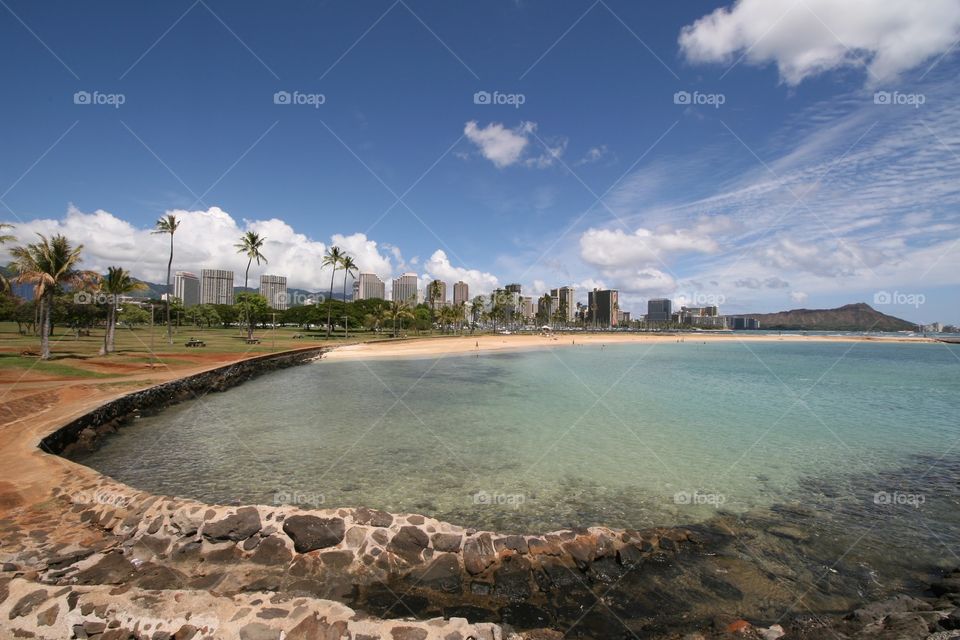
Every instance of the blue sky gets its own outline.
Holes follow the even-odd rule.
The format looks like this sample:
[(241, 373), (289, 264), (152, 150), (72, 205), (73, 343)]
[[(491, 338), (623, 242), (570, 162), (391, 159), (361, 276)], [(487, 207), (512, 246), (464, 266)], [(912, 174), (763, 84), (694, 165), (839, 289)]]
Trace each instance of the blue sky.
[[(828, 0), (754, 0), (676, 3), (503, 1), (479, 4), (438, 1), (275, 3), (197, 1), (158, 3), (38, 3), (4, 0), (0, 33), (4, 88), (0, 219), (14, 223), (23, 241), (35, 231), (63, 231), (85, 245), (90, 269), (121, 263), (143, 278), (160, 281), (165, 264), (163, 242), (145, 231), (166, 211), (183, 211), (176, 267), (244, 268), (231, 244), (248, 227), (267, 235), (270, 264), (259, 271), (288, 275), (291, 284), (316, 290), (327, 286), (318, 258), (331, 242), (345, 245), (365, 268), (388, 278), (404, 271), (470, 283), (475, 292), (517, 280), (532, 296), (559, 285), (618, 287), (626, 308), (643, 313), (647, 297), (666, 296), (693, 303), (720, 302), (726, 312), (762, 311), (892, 300), (876, 308), (911, 320), (959, 322), (960, 146), (956, 40), (960, 37), (960, 7), (955, 0), (853, 0), (839, 8)], [(496, 92), (507, 104), (475, 104), (476, 92)], [(275, 104), (277, 91), (302, 104)]]

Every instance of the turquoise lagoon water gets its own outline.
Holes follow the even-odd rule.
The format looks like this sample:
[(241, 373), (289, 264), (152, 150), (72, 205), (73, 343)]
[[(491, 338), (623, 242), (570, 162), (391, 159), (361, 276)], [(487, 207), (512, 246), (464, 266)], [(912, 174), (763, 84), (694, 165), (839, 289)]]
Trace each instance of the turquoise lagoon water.
[[(702, 344), (689, 337), (682, 343), (605, 346), (564, 346), (521, 352), (401, 360), (325, 361), (268, 374), (223, 393), (216, 393), (138, 419), (79, 461), (139, 488), (215, 502), (316, 504), (325, 507), (365, 505), (397, 512), (421, 512), (467, 526), (529, 532), (596, 524), (632, 527), (698, 522), (722, 510), (742, 512), (785, 502), (818, 505), (825, 497), (841, 502), (856, 493), (884, 495), (863, 511), (884, 503), (907, 504), (919, 494), (928, 507), (937, 500), (923, 478), (943, 479), (942, 463), (955, 459), (960, 435), (960, 347), (940, 344), (814, 343), (773, 342)], [(908, 469), (913, 488), (891, 471)]]

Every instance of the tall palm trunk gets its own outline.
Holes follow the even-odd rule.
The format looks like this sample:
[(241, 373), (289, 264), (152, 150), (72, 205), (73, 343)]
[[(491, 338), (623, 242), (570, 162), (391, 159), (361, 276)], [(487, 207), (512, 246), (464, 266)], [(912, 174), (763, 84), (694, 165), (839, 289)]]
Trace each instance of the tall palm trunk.
[(333, 290), (336, 268), (334, 265), (333, 271), (331, 277), (331, 282), (329, 292), (329, 298), (327, 302), (328, 312), (326, 337), (330, 339), (332, 327), (331, 322), (332, 306), (332, 294)]
[(107, 310), (107, 315), (103, 346), (100, 351), (100, 355), (105, 355), (111, 353), (115, 350), (115, 341), (114, 337), (115, 333), (116, 317), (116, 309), (115, 305), (112, 301)]
[(53, 300), (53, 293), (52, 289), (48, 289), (43, 295), (41, 302), (40, 316), (41, 318), (41, 359), (48, 360), (51, 358), (50, 346), (51, 316), (50, 312)]
[(246, 268), (245, 275), (244, 289), (246, 290), (248, 287), (248, 281), (249, 271), (252, 261), (252, 257), (248, 259), (248, 264)]
[(343, 293), (344, 312), (345, 332), (345, 338), (348, 337), (348, 328), (347, 309), (346, 294), (347, 278), (349, 274), (346, 270), (344, 274)]
[(174, 245), (174, 237), (172, 232), (170, 235), (170, 249), (166, 280), (166, 301), (165, 310), (167, 329), (167, 335), (169, 344), (173, 345), (172, 327), (170, 309), (171, 287), (171, 274)]

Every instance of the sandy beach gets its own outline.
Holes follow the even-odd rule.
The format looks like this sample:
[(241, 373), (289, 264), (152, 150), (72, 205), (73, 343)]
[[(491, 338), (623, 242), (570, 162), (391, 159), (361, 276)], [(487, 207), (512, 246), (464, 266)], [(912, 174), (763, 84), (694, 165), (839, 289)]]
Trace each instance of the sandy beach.
[(562, 333), (551, 335), (530, 334), (518, 335), (506, 335), (454, 336), (443, 338), (410, 339), (384, 342), (349, 345), (337, 348), (325, 355), (324, 360), (346, 360), (409, 357), (430, 357), (471, 353), (485, 353), (508, 350), (520, 350), (544, 348), (625, 344), (672, 343), (681, 341), (693, 343), (700, 342), (866, 342), (936, 343), (930, 339), (893, 335), (889, 337), (804, 335), (797, 334), (769, 335), (726, 333), (704, 334), (653, 334), (619, 333), (571, 334)]

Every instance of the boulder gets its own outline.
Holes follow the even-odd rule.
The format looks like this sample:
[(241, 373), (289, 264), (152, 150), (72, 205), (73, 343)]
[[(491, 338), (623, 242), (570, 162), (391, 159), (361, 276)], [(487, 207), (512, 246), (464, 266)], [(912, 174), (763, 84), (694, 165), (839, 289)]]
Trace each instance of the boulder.
[(237, 512), (218, 521), (210, 522), (203, 527), (203, 535), (208, 539), (214, 541), (230, 540), (235, 542), (245, 540), (261, 530), (261, 523), (258, 510), (253, 507), (245, 507), (237, 510)]
[(408, 562), (413, 563), (421, 561), (421, 552), (429, 546), (429, 539), (426, 533), (417, 527), (408, 525), (401, 527), (400, 531), (396, 534), (388, 544), (387, 549)]
[(318, 549), (335, 546), (343, 540), (345, 533), (345, 526), (342, 518), (323, 518), (306, 515), (297, 515), (285, 519), (283, 525), (283, 531), (293, 540), (295, 549), (299, 553), (306, 553)]

